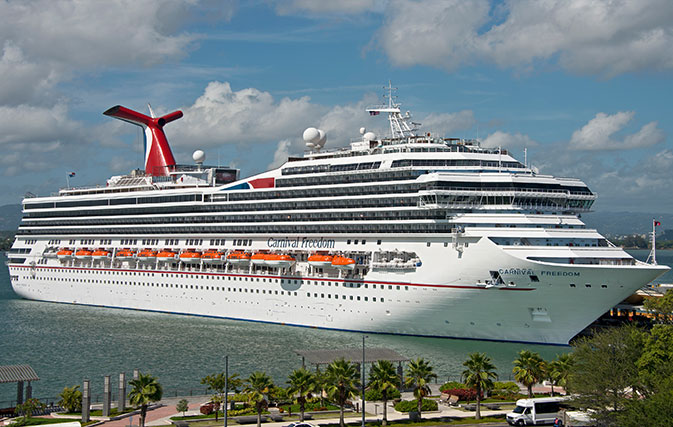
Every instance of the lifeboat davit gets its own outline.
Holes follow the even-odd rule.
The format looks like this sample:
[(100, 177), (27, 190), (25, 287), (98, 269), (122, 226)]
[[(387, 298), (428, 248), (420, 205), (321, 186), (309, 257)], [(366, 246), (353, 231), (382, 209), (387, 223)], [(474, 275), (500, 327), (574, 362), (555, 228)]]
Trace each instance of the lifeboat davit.
[(92, 251), (87, 249), (81, 249), (75, 252), (75, 258), (79, 260), (90, 260), (92, 256)]
[(289, 267), (294, 264), (296, 260), (292, 256), (283, 254), (271, 254), (266, 257), (266, 264), (272, 267), (280, 267), (284, 268)]
[(177, 258), (177, 253), (169, 250), (164, 250), (157, 253), (156, 257), (159, 262), (171, 262), (176, 260)]
[(353, 270), (355, 267), (355, 260), (351, 258), (347, 257), (339, 256), (335, 256), (332, 261), (331, 265), (336, 268), (346, 270)]
[(200, 263), (202, 257), (201, 253), (194, 250), (188, 250), (180, 254), (179, 258), (183, 263), (190, 264), (195, 264)]
[(72, 259), (73, 255), (73, 251), (69, 249), (65, 248), (60, 250), (59, 250), (56, 255), (59, 260), (63, 261)]
[(315, 254), (308, 257), (308, 262), (310, 266), (317, 267), (328, 267), (332, 265), (333, 257), (334, 256), (328, 255)]
[(142, 262), (155, 262), (157, 257), (157, 251), (149, 249), (145, 249), (141, 251), (140, 251), (137, 256), (138, 260)]
[(269, 254), (263, 253), (256, 253), (252, 255), (250, 259), (254, 266), (255, 265), (266, 265), (266, 260)]
[(250, 254), (245, 252), (236, 251), (231, 253), (226, 257), (227, 262), (228, 262), (232, 264), (247, 264), (249, 263), (251, 259), (251, 255)]
[(203, 254), (201, 258), (205, 264), (222, 264), (224, 261), (221, 253), (217, 251), (213, 250), (209, 250), (204, 253)]
[(121, 261), (130, 261), (135, 259), (136, 255), (136, 254), (133, 250), (126, 248), (118, 251), (117, 251), (116, 255), (116, 259), (120, 260)]
[(94, 260), (100, 260), (109, 259), (111, 255), (109, 251), (107, 250), (102, 249), (98, 249), (94, 251), (93, 250), (92, 257)]

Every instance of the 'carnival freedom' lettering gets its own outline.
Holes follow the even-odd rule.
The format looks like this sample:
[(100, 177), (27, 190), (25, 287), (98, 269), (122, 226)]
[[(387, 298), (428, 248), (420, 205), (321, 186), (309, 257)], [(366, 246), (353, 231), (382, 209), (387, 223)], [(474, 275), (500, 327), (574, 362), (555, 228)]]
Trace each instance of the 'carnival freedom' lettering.
[[(502, 275), (532, 275), (536, 274), (532, 269), (518, 268), (508, 268), (504, 269), (499, 269), (498, 272)], [(540, 276), (561, 276), (566, 277), (570, 276), (573, 277), (577, 277), (581, 275), (581, 273), (576, 271), (546, 271), (542, 270), (539, 272)]]
[(331, 239), (317, 238), (305, 238), (296, 238), (292, 239), (288, 238), (279, 238), (281, 239), (269, 238), (267, 241), (267, 246), (271, 248), (290, 248), (313, 249), (335, 249), (335, 240)]

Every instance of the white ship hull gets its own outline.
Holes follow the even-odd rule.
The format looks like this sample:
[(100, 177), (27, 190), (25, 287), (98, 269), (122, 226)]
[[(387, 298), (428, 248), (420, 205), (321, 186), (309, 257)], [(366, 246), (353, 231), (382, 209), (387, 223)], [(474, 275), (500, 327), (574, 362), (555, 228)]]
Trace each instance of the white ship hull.
[[(565, 344), (597, 317), (664, 272), (668, 268), (647, 265), (629, 266), (558, 266), (523, 260), (484, 240), (459, 251), (439, 240), (432, 243), (404, 241), (405, 248), (414, 250), (424, 263), (415, 272), (371, 271), (362, 280), (328, 277), (318, 274), (305, 262), (293, 272), (282, 274), (266, 269), (227, 267), (227, 271), (209, 266), (179, 266), (178, 270), (166, 269), (162, 263), (150, 267), (144, 263), (102, 266), (76, 261), (68, 265), (53, 259), (42, 265), (24, 266), (10, 265), (13, 289), (22, 297), (35, 300), (196, 315), (352, 331), (555, 344)], [(507, 284), (494, 286), (479, 281), (485, 269), (502, 271)], [(531, 285), (528, 272), (540, 277), (540, 282)], [(337, 246), (346, 247), (345, 242), (339, 241)]]

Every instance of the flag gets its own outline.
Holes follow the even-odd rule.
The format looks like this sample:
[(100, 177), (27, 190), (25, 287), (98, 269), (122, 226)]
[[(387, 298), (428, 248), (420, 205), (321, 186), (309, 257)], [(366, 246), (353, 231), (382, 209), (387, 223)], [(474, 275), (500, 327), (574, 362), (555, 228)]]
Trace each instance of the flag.
[(369, 111), (370, 115), (371, 116), (375, 116), (380, 114), (380, 112), (378, 111)]
[(69, 172), (68, 175), (68, 177), (73, 177), (77, 174), (74, 172)]
[(660, 222), (655, 220), (654, 223), (655, 228), (656, 226), (660, 226), (661, 224)]

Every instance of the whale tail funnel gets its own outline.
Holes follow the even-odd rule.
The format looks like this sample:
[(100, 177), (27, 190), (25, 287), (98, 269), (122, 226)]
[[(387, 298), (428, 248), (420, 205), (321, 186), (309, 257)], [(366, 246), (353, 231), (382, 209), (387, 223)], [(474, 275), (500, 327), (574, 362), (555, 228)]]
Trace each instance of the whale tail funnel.
[(145, 147), (145, 171), (148, 175), (159, 176), (167, 176), (174, 168), (176, 163), (163, 129), (164, 125), (182, 117), (183, 113), (179, 110), (168, 114), (158, 118), (147, 116), (143, 114), (119, 105), (109, 109), (102, 114), (113, 117), (142, 127), (144, 131)]

